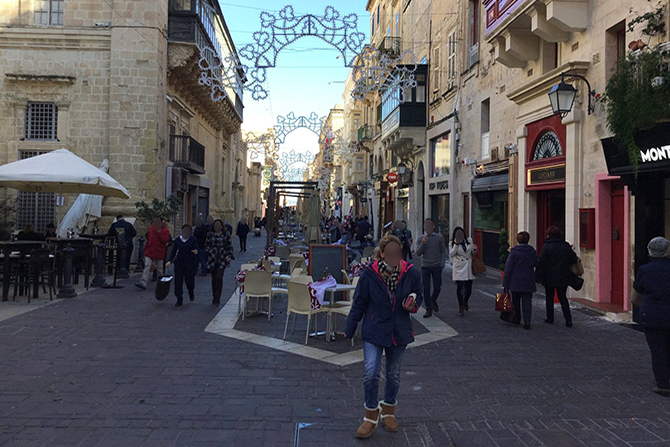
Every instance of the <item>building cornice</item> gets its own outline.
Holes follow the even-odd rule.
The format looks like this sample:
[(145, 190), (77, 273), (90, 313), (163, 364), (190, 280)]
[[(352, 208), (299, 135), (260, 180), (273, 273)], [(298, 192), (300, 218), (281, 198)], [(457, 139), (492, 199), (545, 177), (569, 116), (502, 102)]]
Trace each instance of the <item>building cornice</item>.
[(0, 27), (0, 47), (5, 48), (38, 49), (76, 49), (111, 50), (111, 38), (112, 32), (110, 28), (70, 28), (48, 27)]
[(560, 79), (560, 74), (564, 72), (568, 72), (580, 74), (585, 74), (590, 66), (590, 62), (586, 61), (570, 61), (546, 73), (516, 89), (508, 94), (507, 98), (519, 105), (527, 102), (542, 95), (547, 94), (552, 87), (557, 84)]

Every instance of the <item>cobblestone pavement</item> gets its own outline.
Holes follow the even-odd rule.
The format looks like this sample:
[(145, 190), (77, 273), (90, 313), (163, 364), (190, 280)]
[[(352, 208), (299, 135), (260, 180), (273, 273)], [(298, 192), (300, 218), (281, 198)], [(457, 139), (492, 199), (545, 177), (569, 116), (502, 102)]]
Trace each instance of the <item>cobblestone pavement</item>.
[[(523, 446), (670, 446), (670, 400), (651, 393), (652, 381), (649, 356), (642, 333), (576, 310), (573, 329), (543, 324), (544, 314), (537, 300), (532, 331), (503, 324), (492, 309), (497, 281), (479, 277), (467, 317), (457, 317), (453, 285), (446, 280), (438, 316), (459, 332), (458, 336), (409, 350), (404, 361), (398, 411), (402, 431), (394, 435), (379, 429), (369, 441), (356, 441), (352, 435), (362, 415), (362, 363), (342, 367), (203, 332), (219, 309), (211, 306), (209, 279), (198, 277), (196, 301), (175, 310), (173, 297), (157, 303), (152, 290), (138, 291), (129, 279), (122, 290), (99, 290), (0, 322), (0, 446), (84, 446), (89, 447), (180, 446), (456, 446), (460, 447)], [(249, 256), (239, 256), (234, 267), (260, 253), (264, 238), (249, 238)], [(233, 293), (232, 272), (226, 274), (225, 300)], [(283, 325), (283, 313), (277, 311), (270, 325)]]

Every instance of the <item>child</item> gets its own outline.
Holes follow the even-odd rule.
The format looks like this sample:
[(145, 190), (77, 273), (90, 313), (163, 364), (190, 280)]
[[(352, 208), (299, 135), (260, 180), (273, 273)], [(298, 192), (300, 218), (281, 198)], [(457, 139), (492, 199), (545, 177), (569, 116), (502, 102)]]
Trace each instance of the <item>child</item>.
[(195, 277), (197, 272), (198, 262), (198, 242), (192, 234), (192, 229), (190, 225), (186, 224), (182, 226), (181, 236), (174, 241), (173, 248), (166, 265), (167, 269), (174, 261), (175, 271), (175, 293), (177, 300), (175, 307), (183, 306), (183, 282), (185, 280), (190, 300), (194, 302), (194, 295)]

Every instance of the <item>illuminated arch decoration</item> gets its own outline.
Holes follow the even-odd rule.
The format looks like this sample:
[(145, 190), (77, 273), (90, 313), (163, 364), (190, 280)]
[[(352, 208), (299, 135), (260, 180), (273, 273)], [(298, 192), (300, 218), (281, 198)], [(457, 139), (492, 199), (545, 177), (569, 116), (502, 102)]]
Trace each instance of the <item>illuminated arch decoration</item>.
[(350, 14), (340, 18), (340, 13), (331, 6), (326, 7), (324, 16), (318, 16), (310, 14), (296, 16), (292, 5), (286, 5), (276, 16), (269, 12), (263, 11), (260, 16), (262, 30), (254, 33), (253, 38), (256, 43), (246, 45), (240, 49), (240, 56), (252, 62), (255, 68), (270, 68), (276, 66), (277, 57), (281, 50), (301, 38), (309, 36), (316, 37), (331, 45), (339, 51), (346, 66), (350, 66), (361, 50), (366, 35), (358, 31), (357, 14)]
[(249, 157), (250, 161), (259, 161), (263, 160), (265, 165), (274, 165), (278, 158), (278, 149), (275, 143), (275, 137), (273, 132), (268, 132), (258, 135), (252, 132), (246, 132), (244, 135), (244, 139), (247, 145)]
[(277, 116), (277, 123), (274, 127), (275, 131), (275, 144), (278, 146), (284, 143), (287, 136), (294, 131), (300, 128), (308, 129), (317, 135), (320, 135), (322, 127), (325, 117), (319, 118), (318, 114), (314, 112), (311, 113), (309, 117), (302, 116), (298, 117), (295, 116), (294, 112), (290, 112), (286, 117), (282, 116)]
[[(297, 153), (294, 150), (289, 152), (282, 152), (277, 159), (277, 177), (284, 181), (301, 181), (303, 177), (304, 172), (309, 169), (310, 164), (314, 161), (314, 156), (311, 152)], [(305, 168), (299, 168), (294, 165), (305, 164)]]

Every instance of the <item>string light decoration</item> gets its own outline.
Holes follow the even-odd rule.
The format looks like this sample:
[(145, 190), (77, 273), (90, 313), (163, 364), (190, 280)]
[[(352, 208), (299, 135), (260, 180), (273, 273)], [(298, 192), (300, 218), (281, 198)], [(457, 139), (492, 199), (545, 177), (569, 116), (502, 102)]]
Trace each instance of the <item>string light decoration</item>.
[[(211, 100), (215, 103), (226, 98), (229, 91), (247, 90), (253, 100), (263, 100), (268, 98), (267, 83), (267, 69), (275, 67), (279, 53), (285, 48), (303, 37), (315, 37), (329, 44), (339, 51), (345, 66), (354, 69), (354, 80), (356, 84), (351, 96), (357, 99), (364, 99), (366, 94), (397, 86), (402, 89), (416, 86), (415, 72), (416, 66), (414, 54), (409, 49), (399, 54), (381, 50), (371, 45), (364, 45), (365, 34), (358, 30), (358, 16), (354, 13), (343, 16), (332, 6), (326, 7), (323, 17), (311, 14), (296, 15), (293, 6), (287, 5), (276, 14), (264, 10), (260, 15), (261, 29), (252, 34), (254, 42), (241, 47), (238, 53), (240, 58), (234, 57), (223, 57), (215, 50), (209, 47), (199, 47), (200, 54), (199, 65), (201, 72), (199, 83), (209, 88)], [(400, 94), (400, 101), (405, 100)]]
[[(352, 90), (351, 95), (354, 99), (363, 100), (368, 93), (375, 93), (382, 90), (395, 89), (399, 92), (417, 87), (416, 74), (417, 65), (415, 54), (410, 50), (406, 50), (397, 54), (383, 51), (371, 45), (365, 45), (358, 58), (356, 65), (352, 67), (352, 77), (356, 85)], [(404, 103), (404, 94), (398, 94), (398, 100)]]
[[(288, 152), (282, 152), (277, 159), (277, 177), (284, 181), (298, 181), (302, 179), (304, 173), (309, 167), (314, 160), (314, 155), (308, 151), (303, 153), (292, 151)], [(304, 168), (295, 167), (299, 164), (305, 164)]]
[(267, 132), (257, 135), (252, 132), (246, 132), (244, 135), (244, 140), (247, 145), (249, 157), (250, 161), (257, 161), (264, 160), (264, 165), (274, 165), (278, 158), (278, 148), (275, 142), (274, 132)]
[(296, 117), (294, 112), (290, 112), (287, 116), (277, 116), (277, 123), (274, 127), (275, 131), (275, 142), (277, 146), (284, 143), (287, 136), (292, 132), (300, 128), (304, 128), (309, 130), (318, 135), (320, 134), (325, 117), (320, 118), (316, 112), (312, 112), (308, 117), (302, 116)]

